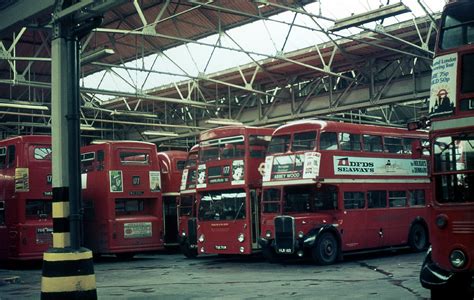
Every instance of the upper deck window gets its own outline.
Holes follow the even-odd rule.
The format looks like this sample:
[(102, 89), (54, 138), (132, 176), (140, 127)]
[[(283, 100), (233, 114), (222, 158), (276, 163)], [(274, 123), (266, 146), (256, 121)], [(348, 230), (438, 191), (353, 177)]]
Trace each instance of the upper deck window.
[(265, 157), (265, 152), (271, 139), (271, 136), (253, 135), (252, 134), (249, 138), (249, 145), (250, 157), (253, 158), (261, 158)]
[(385, 152), (391, 153), (395, 153), (402, 154), (403, 152), (403, 145), (402, 140), (401, 138), (389, 137), (384, 137), (384, 140)]
[[(462, 60), (461, 81), (461, 93), (470, 93), (474, 92), (474, 54), (470, 53), (472, 54), (466, 54), (462, 56)], [(461, 105), (461, 110), (463, 107), (463, 105)]]
[(361, 149), (360, 135), (358, 134), (344, 133), (339, 133), (339, 138), (340, 148), (341, 150), (350, 151), (360, 151)]
[(35, 160), (51, 160), (52, 157), (51, 156), (52, 151), (51, 147), (43, 146), (34, 146), (33, 152), (33, 156)]
[(293, 138), (292, 147), (292, 151), (314, 150), (316, 145), (316, 139), (317, 133), (314, 131), (310, 131), (312, 132), (307, 132), (295, 133)]
[(197, 162), (198, 154), (195, 152), (191, 153), (190, 153), (186, 161), (185, 166), (187, 168), (195, 167), (197, 164)]
[(320, 136), (320, 150), (337, 150), (338, 148), (338, 142), (337, 133), (331, 132), (322, 132)]
[(176, 162), (176, 166), (177, 170), (181, 170), (180, 171), (184, 170), (184, 169), (186, 162), (185, 160), (179, 160)]
[(200, 153), (199, 157), (200, 161), (204, 161), (224, 159), (243, 158), (245, 155), (245, 151), (244, 136), (234, 136), (232, 137), (228, 137), (217, 139), (205, 141), (201, 142), (200, 147)]
[(269, 144), (267, 153), (270, 154), (282, 153), (286, 153), (289, 149), (290, 141), (290, 135), (283, 135), (279, 136), (273, 136)]
[(5, 147), (0, 147), (0, 168), (4, 168), (6, 164), (6, 158), (7, 148)]
[(137, 164), (141, 165), (145, 164), (149, 164), (149, 154), (144, 152), (143, 152), (122, 151), (119, 154), (120, 160), (122, 164)]
[(382, 138), (381, 136), (369, 135), (363, 135), (364, 151), (373, 152), (382, 152), (383, 150)]
[(466, 3), (461, 5), (457, 5), (447, 10), (445, 17), (443, 21), (441, 30), (440, 49), (448, 49), (457, 47), (474, 43), (474, 19), (472, 13), (474, 9), (474, 3), (470, 3)]

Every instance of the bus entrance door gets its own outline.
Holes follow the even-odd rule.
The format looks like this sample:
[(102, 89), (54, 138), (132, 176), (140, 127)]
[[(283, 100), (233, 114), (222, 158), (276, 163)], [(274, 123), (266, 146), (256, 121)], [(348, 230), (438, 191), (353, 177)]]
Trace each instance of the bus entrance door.
[(163, 207), (164, 229), (164, 234), (165, 246), (169, 246), (178, 245), (178, 237), (177, 224), (178, 220), (177, 211), (176, 200), (176, 196), (163, 196)]
[(259, 200), (260, 198), (260, 190), (250, 190), (251, 208), (251, 219), (252, 217), (251, 223), (252, 229), (251, 227), (252, 241), (252, 249), (256, 249), (260, 247), (260, 246), (258, 242), (258, 238), (260, 235), (260, 217), (259, 219), (260, 214), (259, 210), (260, 206)]

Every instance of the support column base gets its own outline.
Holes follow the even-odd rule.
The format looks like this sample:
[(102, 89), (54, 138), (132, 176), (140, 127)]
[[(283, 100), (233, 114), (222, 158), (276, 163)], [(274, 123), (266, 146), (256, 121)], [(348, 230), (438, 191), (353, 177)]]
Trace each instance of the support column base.
[(93, 266), (93, 256), (91, 250), (84, 248), (77, 249), (65, 248), (50, 248), (43, 256), (43, 262), (41, 286), (41, 300), (58, 299), (97, 299), (96, 282)]

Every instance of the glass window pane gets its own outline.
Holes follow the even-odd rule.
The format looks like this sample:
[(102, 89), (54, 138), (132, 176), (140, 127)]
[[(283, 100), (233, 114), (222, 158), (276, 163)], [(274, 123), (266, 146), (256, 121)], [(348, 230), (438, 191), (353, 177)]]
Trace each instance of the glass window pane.
[(289, 149), (290, 140), (290, 136), (288, 135), (284, 135), (280, 136), (273, 136), (268, 147), (268, 149), (267, 153), (269, 154), (284, 153), (288, 151)]
[(383, 150), (382, 142), (382, 138), (381, 136), (367, 135), (363, 135), (364, 150), (370, 152), (382, 152)]
[(386, 191), (380, 191), (374, 190), (376, 191), (368, 191), (367, 194), (367, 201), (368, 203), (367, 207), (370, 208), (384, 208), (387, 206)]
[(410, 193), (410, 206), (424, 206), (425, 204), (425, 191), (423, 190), (411, 190)]
[(329, 132), (322, 132), (320, 138), (320, 150), (337, 150), (338, 148), (337, 133)]
[(407, 203), (407, 200), (406, 191), (389, 191), (389, 207), (405, 207)]
[(344, 208), (347, 209), (360, 209), (365, 207), (365, 196), (363, 192), (344, 192)]
[(403, 152), (402, 138), (389, 137), (384, 137), (384, 140), (385, 152), (391, 153), (395, 153), (402, 154)]
[(246, 195), (245, 191), (241, 189), (237, 189), (233, 190), (207, 192), (201, 194), (201, 200), (199, 206), (199, 221), (218, 220), (228, 220), (245, 219), (246, 215), (245, 213), (246, 209), (245, 205)]
[(360, 139), (360, 135), (356, 134), (344, 133), (339, 133), (339, 140), (340, 148), (341, 150), (352, 151), (360, 151), (361, 149)]
[(314, 149), (316, 144), (316, 132), (304, 132), (300, 133), (295, 133), (293, 139), (292, 147), (292, 151), (315, 150)]

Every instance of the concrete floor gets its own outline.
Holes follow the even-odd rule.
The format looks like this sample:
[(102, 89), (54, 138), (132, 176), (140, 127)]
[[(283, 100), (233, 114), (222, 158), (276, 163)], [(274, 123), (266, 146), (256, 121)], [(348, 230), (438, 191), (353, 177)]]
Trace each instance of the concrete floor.
[[(425, 254), (399, 251), (345, 257), (343, 262), (329, 266), (317, 266), (310, 263), (296, 260), (289, 260), (282, 263), (270, 264), (258, 256), (245, 258), (208, 256), (191, 259), (186, 259), (180, 254), (170, 254), (162, 253), (136, 256), (132, 261), (121, 261), (111, 257), (105, 257), (96, 261), (94, 265), (99, 299), (259, 299), (263, 298), (282, 299), (291, 297), (302, 299), (429, 299), (429, 291), (421, 287), (418, 279), (420, 267)], [(40, 299), (41, 262), (37, 263), (6, 268), (0, 268), (0, 299)]]

